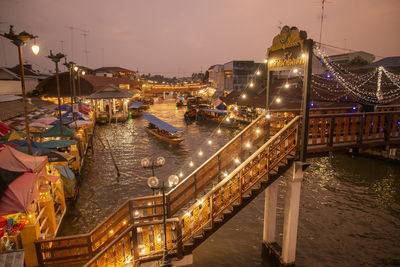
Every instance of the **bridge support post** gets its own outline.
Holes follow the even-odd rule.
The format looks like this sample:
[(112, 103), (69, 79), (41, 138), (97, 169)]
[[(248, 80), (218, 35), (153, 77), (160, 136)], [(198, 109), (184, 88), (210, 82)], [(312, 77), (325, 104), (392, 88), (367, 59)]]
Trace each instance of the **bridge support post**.
[(299, 215), (300, 197), (301, 183), (303, 179), (303, 162), (295, 162), (293, 165), (293, 170), (292, 177), (289, 178), (287, 182), (287, 191), (285, 201), (284, 226), (282, 249), (282, 257), (281, 259), (283, 264), (294, 264), (295, 260), (297, 240), (298, 220)]
[(277, 199), (278, 183), (279, 182), (275, 181), (270, 186), (265, 189), (265, 196), (264, 217), (263, 240), (264, 245), (265, 244), (270, 244), (276, 242), (276, 238), (275, 234), (276, 230), (276, 219), (277, 203)]

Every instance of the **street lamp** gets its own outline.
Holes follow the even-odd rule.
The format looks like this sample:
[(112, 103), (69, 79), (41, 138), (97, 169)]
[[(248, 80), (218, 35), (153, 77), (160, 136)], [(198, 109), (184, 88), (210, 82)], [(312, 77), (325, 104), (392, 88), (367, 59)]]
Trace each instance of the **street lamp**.
[[(167, 244), (166, 223), (166, 215), (165, 190), (166, 186), (162, 180), (161, 186), (159, 180), (159, 179), (153, 175), (154, 176), (150, 177), (147, 181), (147, 185), (153, 190), (154, 193), (154, 190), (162, 190), (162, 203), (163, 219), (164, 241), (163, 257), (162, 261), (161, 266), (171, 266), (171, 264), (167, 259)], [(170, 175), (168, 179), (168, 186), (166, 187), (173, 187), (177, 185), (179, 181), (179, 180), (178, 176), (174, 175)]]
[(13, 29), (13, 25), (10, 25), (9, 33), (2, 34), (2, 36), (10, 40), (15, 45), (18, 47), (19, 59), (21, 75), (21, 86), (23, 98), (24, 110), (25, 124), (27, 136), (26, 136), (28, 147), (28, 153), (32, 155), (32, 150), (30, 136), (27, 105), (26, 96), (25, 82), (24, 77), (24, 68), (22, 52), (22, 46), (24, 46), (26, 42), (32, 39), (35, 39), (32, 49), (35, 55), (37, 55), (39, 51), (39, 47), (36, 43), (37, 36), (35, 36), (24, 31), (20, 32), (18, 35), (14, 33)]
[(56, 76), (58, 103), (59, 113), (60, 131), (61, 138), (63, 138), (63, 130), (62, 115), (61, 110), (60, 91), (59, 73), (58, 64), (60, 60), (60, 59), (65, 57), (65, 55), (61, 53), (57, 53), (56, 55), (53, 55), (52, 51), (50, 49), (50, 55), (46, 57), (48, 57), (50, 59), (54, 62), (55, 62), (56, 70)]
[(155, 171), (154, 173), (155, 168), (162, 167), (165, 163), (165, 158), (161, 156), (160, 156), (158, 157), (157, 157), (156, 161), (148, 159), (149, 158), (144, 158), (141, 160), (141, 164), (143, 168), (151, 168), (152, 170), (152, 174), (153, 178), (155, 175)]
[(78, 91), (79, 99), (81, 99), (81, 92), (80, 79), (81, 75), (83, 76), (87, 73), (82, 69), (78, 69), (77, 73), (78, 75)]

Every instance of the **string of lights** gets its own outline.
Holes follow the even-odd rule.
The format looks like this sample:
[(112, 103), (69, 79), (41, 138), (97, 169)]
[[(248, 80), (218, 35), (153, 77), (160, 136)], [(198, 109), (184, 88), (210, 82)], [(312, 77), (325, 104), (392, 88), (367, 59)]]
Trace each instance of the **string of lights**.
[[(396, 99), (400, 97), (400, 91), (396, 89), (385, 88), (385, 90), (382, 89), (382, 77), (383, 67), (376, 70), (368, 74), (370, 76), (364, 76), (358, 76), (358, 79), (353, 78), (357, 76), (354, 74), (350, 75), (352, 79), (352, 83), (345, 79), (345, 78), (341, 71), (338, 71), (336, 67), (339, 64), (333, 64), (329, 61), (329, 57), (324, 54), (318, 47), (315, 47), (319, 57), (324, 64), (331, 73), (333, 78), (349, 93), (355, 96), (358, 100), (368, 104), (384, 104), (389, 103)], [(372, 78), (378, 73), (377, 84), (378, 91), (372, 92), (365, 89), (365, 85), (371, 82)], [(361, 77), (365, 80), (360, 83), (354, 83), (355, 79), (356, 80), (361, 80)], [(387, 77), (391, 80), (389, 76), (384, 72)], [(348, 70), (347, 73), (351, 73)], [(395, 85), (397, 83), (392, 83)]]

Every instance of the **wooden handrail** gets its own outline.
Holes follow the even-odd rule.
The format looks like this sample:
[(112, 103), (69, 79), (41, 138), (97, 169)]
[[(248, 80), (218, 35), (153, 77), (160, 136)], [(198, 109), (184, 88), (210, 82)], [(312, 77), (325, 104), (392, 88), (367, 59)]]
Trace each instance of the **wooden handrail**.
[[(276, 134), (271, 138), (262, 146), (255, 152), (243, 162), (233, 171), (206, 194), (201, 198), (203, 199), (207, 199), (221, 187), (231, 180), (234, 177), (247, 165), (253, 160), (263, 151), (280, 137), (280, 135), (284, 132), (294, 124), (302, 117), (300, 116), (296, 116), (295, 118), (291, 120), (289, 124), (288, 124), (283, 128)], [(193, 210), (194, 208), (198, 206), (198, 203), (194, 203), (189, 209), (189, 210)], [(185, 215), (184, 215), (179, 219), (183, 219)]]
[(39, 221), (43, 214), (46, 208), (46, 206), (41, 209), (39, 214), (36, 218), (34, 224), (36, 225), (38, 221)]

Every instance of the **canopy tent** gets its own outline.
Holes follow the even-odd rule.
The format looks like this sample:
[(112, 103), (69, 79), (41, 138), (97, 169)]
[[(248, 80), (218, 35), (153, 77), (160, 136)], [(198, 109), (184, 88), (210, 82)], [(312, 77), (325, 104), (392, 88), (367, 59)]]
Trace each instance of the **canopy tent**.
[(13, 131), (9, 132), (2, 137), (0, 138), (0, 142), (10, 141), (18, 139), (21, 140), (25, 139), (26, 135), (24, 132), (20, 131)]
[(77, 141), (75, 140), (49, 140), (51, 141), (47, 141), (40, 143), (41, 146), (47, 148), (51, 149), (55, 149), (61, 147), (67, 147), (72, 145), (76, 145), (77, 143)]
[[(46, 131), (41, 134), (41, 137), (61, 137), (60, 125), (58, 124), (56, 124), (56, 125)], [(66, 137), (74, 137), (74, 130), (67, 127), (63, 126), (63, 136)]]
[(210, 109), (202, 109), (202, 111), (215, 113), (222, 114), (227, 114), (231, 112), (226, 110)]
[(76, 187), (76, 182), (75, 175), (71, 169), (69, 167), (65, 166), (54, 165), (55, 168), (60, 172), (62, 181), (63, 181), (65, 197), (67, 198), (71, 198), (75, 197)]
[(46, 165), (48, 161), (47, 156), (32, 156), (19, 151), (9, 146), (5, 146), (5, 147), (0, 153), (0, 168), (2, 168), (10, 171), (21, 172), (38, 172)]
[(0, 122), (0, 137), (6, 134), (11, 131), (13, 130), (6, 124), (2, 122)]
[(7, 188), (10, 183), (23, 174), (23, 172), (15, 172), (0, 168), (0, 198), (2, 197)]
[(67, 153), (65, 153), (57, 151), (50, 151), (46, 153), (47, 158), (48, 156), (48, 161), (51, 162), (68, 162), (73, 160), (75, 158)]
[[(4, 215), (16, 213), (21, 212), (25, 212), (27, 208), (32, 202), (36, 198), (39, 196), (37, 187), (36, 183), (37, 179), (43, 177), (48, 180), (54, 183), (58, 181), (59, 177), (55, 176), (47, 175), (42, 175), (34, 173), (24, 173), (11, 181), (12, 179), (2, 180), (2, 184), (7, 186), (6, 187), (3, 193), (0, 197), (0, 215)], [(16, 174), (13, 175), (15, 178)]]
[[(61, 110), (64, 111), (71, 111), (72, 109), (72, 107), (70, 105), (64, 104), (62, 105), (61, 106)], [(58, 110), (58, 107), (56, 107), (56, 110)]]
[(143, 102), (134, 102), (127, 108), (132, 109), (136, 109), (140, 108), (143, 104)]
[(167, 131), (171, 133), (175, 133), (183, 130), (176, 128), (173, 126), (165, 122), (154, 116), (150, 114), (146, 114), (142, 116), (151, 123), (155, 125), (157, 127), (163, 130)]
[(83, 120), (79, 120), (71, 122), (67, 125), (71, 128), (81, 128), (79, 127), (89, 126), (93, 124), (91, 121)]
[(57, 121), (57, 118), (55, 117), (44, 117), (40, 118), (36, 120), (31, 123), (30, 124), (30, 125), (35, 126), (34, 124), (43, 125), (49, 125), (55, 121)]
[(34, 173), (25, 173), (15, 179), (8, 185), (0, 199), (0, 215), (4, 215), (16, 213), (20, 212), (24, 212), (34, 199), (38, 197), (38, 191), (36, 186), (36, 182), (38, 175)]
[[(65, 125), (70, 123), (74, 120), (73, 119), (69, 117), (64, 117), (66, 118), (62, 118), (62, 122), (64, 126)], [(57, 120), (53, 122), (47, 127), (53, 127), (55, 125), (59, 125), (59, 123), (60, 125), (59, 120)]]
[(84, 114), (88, 115), (90, 111), (90, 107), (87, 105), (83, 103), (80, 103), (79, 106), (79, 112), (83, 113)]
[[(39, 156), (44, 155), (49, 152), (49, 149), (46, 148), (41, 145), (42, 144), (31, 140), (31, 142), (32, 154), (35, 156)], [(14, 147), (19, 151), (26, 153), (28, 153), (28, 147), (27, 149), (28, 143), (27, 145), (27, 140), (13, 140), (5, 143), (8, 144), (13, 144), (17, 145), (12, 147)]]

